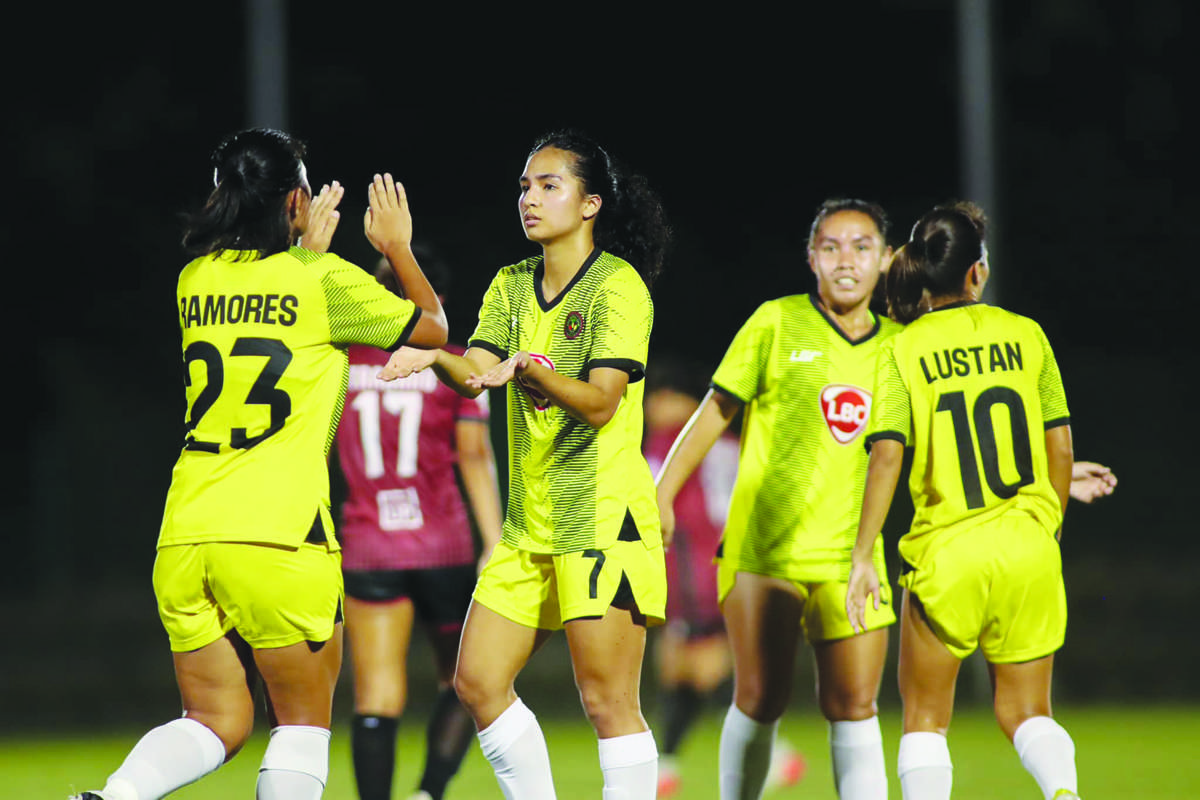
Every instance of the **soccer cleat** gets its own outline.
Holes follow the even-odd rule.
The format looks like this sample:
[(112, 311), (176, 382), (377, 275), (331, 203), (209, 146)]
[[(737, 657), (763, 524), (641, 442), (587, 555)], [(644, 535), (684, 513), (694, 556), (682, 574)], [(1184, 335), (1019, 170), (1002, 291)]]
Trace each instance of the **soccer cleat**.
[(1080, 800), (1079, 796), (1076, 792), (1066, 789), (1059, 789), (1053, 796), (1052, 800)]
[(420, 790), (408, 796), (407, 800), (433, 800), (432, 794), (424, 790)]
[(807, 766), (803, 756), (785, 740), (778, 739), (772, 751), (771, 760), (764, 788), (770, 790), (792, 786), (799, 782), (805, 775)]
[(79, 794), (70, 796), (67, 800), (107, 800), (103, 794), (99, 792), (85, 791)]

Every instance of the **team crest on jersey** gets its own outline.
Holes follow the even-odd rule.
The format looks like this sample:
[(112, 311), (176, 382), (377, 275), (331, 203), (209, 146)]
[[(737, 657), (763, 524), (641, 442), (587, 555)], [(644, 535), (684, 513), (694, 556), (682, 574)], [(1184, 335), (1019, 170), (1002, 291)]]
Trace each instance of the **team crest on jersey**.
[(830, 433), (838, 443), (845, 445), (855, 440), (865, 428), (870, 417), (871, 393), (858, 387), (850, 385), (830, 384), (823, 388), (820, 395), (822, 413)]
[[(536, 410), (541, 411), (545, 411), (550, 407), (550, 403), (549, 399), (532, 387), (528, 385), (519, 375), (516, 379), (519, 386), (530, 398)], [(530, 353), (531, 359), (553, 370), (555, 365), (547, 356), (537, 353)]]
[(564, 334), (568, 340), (574, 340), (583, 332), (584, 326), (584, 320), (582, 315), (579, 311), (573, 310), (567, 316), (564, 325)]

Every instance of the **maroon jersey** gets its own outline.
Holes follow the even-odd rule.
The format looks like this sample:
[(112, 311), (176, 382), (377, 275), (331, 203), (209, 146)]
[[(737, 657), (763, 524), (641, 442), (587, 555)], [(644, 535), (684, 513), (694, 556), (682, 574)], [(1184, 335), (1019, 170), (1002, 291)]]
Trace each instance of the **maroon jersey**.
[[(435, 568), (473, 563), (475, 554), (467, 513), (453, 469), (457, 461), (456, 424), (463, 419), (486, 422), (488, 415), (486, 392), (475, 399), (463, 398), (439, 382), (431, 369), (389, 383), (375, 378), (390, 353), (373, 347), (353, 346), (349, 349), (350, 373), (344, 413), (337, 434), (337, 452), (349, 495), (342, 508), (343, 569), (349, 570), (398, 570)], [(460, 355), (462, 349), (446, 348)]]
[[(706, 635), (720, 630), (722, 626), (714, 559), (725, 521), (736, 474), (739, 451), (738, 439), (727, 435), (720, 437), (674, 499), (675, 529), (673, 543), (666, 553), (668, 587), (667, 624), (681, 624), (693, 635)], [(645, 454), (654, 474), (659, 474), (667, 454), (680, 431), (671, 429), (651, 433), (645, 444)]]

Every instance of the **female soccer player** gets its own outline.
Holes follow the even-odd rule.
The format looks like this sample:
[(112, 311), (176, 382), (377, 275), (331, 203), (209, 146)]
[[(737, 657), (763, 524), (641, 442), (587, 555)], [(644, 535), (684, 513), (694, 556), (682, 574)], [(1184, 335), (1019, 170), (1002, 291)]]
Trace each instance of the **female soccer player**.
[[(735, 662), (734, 700), (724, 722), (719, 756), (720, 796), (725, 800), (760, 797), (767, 776), (776, 729), (790, 697), (799, 632), (803, 631), (815, 654), (819, 706), (829, 723), (833, 770), (842, 800), (886, 797), (886, 775), (876, 701), (887, 649), (887, 628), (896, 618), (886, 602), (870, 612), (867, 634), (855, 637), (845, 614), (844, 595), (867, 461), (859, 439), (869, 412), (876, 358), (880, 345), (900, 327), (870, 312), (871, 295), (889, 256), (886, 216), (880, 207), (857, 199), (826, 200), (811, 225), (807, 260), (817, 279), (817, 294), (788, 296), (763, 304), (739, 331), (712, 379), (712, 387), (675, 445), (658, 477), (658, 500), (665, 538), (674, 528), (674, 504), (682, 486), (740, 409), (746, 409), (738, 474), (718, 559), (719, 593)], [(883, 551), (879, 544), (872, 555), (883, 573)]]
[[(352, 756), (359, 797), (363, 800), (391, 799), (398, 723), (407, 701), (407, 654), (415, 617), (420, 620), (433, 650), (439, 687), (427, 728), (425, 762), (418, 790), (409, 800), (440, 800), (450, 779), (455, 775), (475, 732), (471, 717), (460, 704), (451, 685), (460, 634), (475, 582), (476, 558), (468, 510), (459, 487), (459, 477), (482, 540), (484, 561), (499, 539), (502, 517), (489, 434), (487, 396), (462, 398), (427, 372), (387, 384), (375, 377), (388, 358), (387, 350), (354, 344), (349, 350), (350, 374), (345, 413), (337, 435), (337, 460), (348, 491), (340, 527), (346, 598), (346, 635), (354, 678), (355, 714), (352, 725)], [(444, 304), (449, 274), (443, 263), (428, 251), (418, 250), (423, 269)], [(375, 277), (392, 292), (400, 293), (389, 263), (381, 261)]]
[(541, 246), (541, 254), (499, 271), (484, 298), (477, 327), (465, 355), (400, 349), (381, 375), (401, 377), (432, 365), (440, 379), (465, 395), (507, 384), (510, 491), (502, 539), (480, 575), (463, 632), (455, 678), (457, 693), (476, 721), (481, 747), (508, 798), (553, 798), (554, 792), (545, 741), (533, 714), (516, 695), (513, 681), (553, 629), (564, 628), (584, 709), (598, 735), (605, 797), (650, 800), (655, 794), (657, 750), (640, 708), (639, 687), (647, 625), (663, 621), (666, 590), (664, 561), (651, 475), (641, 451), (643, 378), (653, 311), (647, 286), (660, 268), (668, 234), (659, 202), (643, 179), (625, 174), (600, 146), (583, 135), (567, 131), (536, 142), (520, 179), (519, 214), (527, 238)]
[(306, 176), (303, 144), (278, 130), (254, 129), (228, 136), (213, 153), (215, 187), (204, 207), (190, 218), (183, 245), (196, 258), (180, 273), (178, 295), (187, 398), (186, 437), (167, 497), (153, 579), (160, 615), (169, 636), (184, 715), (145, 734), (102, 790), (80, 795), (90, 800), (154, 800), (213, 771), (242, 747), (254, 725), (252, 690), (260, 674), (265, 684), (273, 727), (256, 786), (259, 800), (320, 798), (327, 776), (331, 700), (341, 661), (341, 563), (331, 521), (326, 453), (343, 394), (349, 344), (441, 346), (446, 340), (445, 313), (410, 252), (411, 224), (403, 191), (389, 176), (375, 176), (364, 226), (369, 240), (389, 261), (410, 300), (391, 295), (362, 270), (334, 256), (294, 246), (301, 236), (322, 251), (336, 223), (341, 188), (335, 183), (314, 200)]
[(861, 630), (882, 599), (879, 573), (873, 557), (898, 478), (905, 445), (913, 447), (910, 486), (915, 512), (911, 530), (900, 539), (903, 597), (899, 678), (905, 713), (897, 767), (905, 799), (950, 797), (952, 769), (946, 740), (960, 661), (979, 646), (988, 661), (997, 720), (1046, 798), (1077, 798), (1074, 746), (1069, 734), (1051, 718), (1050, 695), (1053, 655), (1065, 638), (1065, 601), (1058, 538), (1072, 474), (1072, 442), (1066, 401), (1056, 360), (1040, 327), (1032, 320), (977, 302), (989, 274), (982, 213), (970, 205), (936, 207), (916, 222), (910, 241), (900, 250), (887, 275), (887, 293), (892, 316), (910, 325), (884, 345), (875, 385), (875, 401), (866, 442), (870, 449), (869, 469), (846, 603), (852, 623)]

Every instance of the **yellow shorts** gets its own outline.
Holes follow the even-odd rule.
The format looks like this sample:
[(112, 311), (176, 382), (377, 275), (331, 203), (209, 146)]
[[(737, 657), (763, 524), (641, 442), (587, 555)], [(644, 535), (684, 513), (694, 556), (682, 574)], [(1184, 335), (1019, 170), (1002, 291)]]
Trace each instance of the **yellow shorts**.
[(336, 622), (340, 621), (343, 595), (340, 552), (330, 552), (325, 544), (305, 543), (298, 549), (265, 544), (239, 543), (203, 543), (166, 546), (158, 551), (153, 572), (153, 583), (161, 618), (174, 652), (186, 652), (204, 647), (234, 630), (253, 648), (278, 648), (306, 641), (322, 642), (332, 638)]
[(920, 600), (930, 627), (954, 655), (962, 659), (979, 647), (990, 663), (1017, 663), (1041, 658), (1059, 649), (1065, 639), (1066, 605), (1059, 545), (1038, 521), (1025, 512), (1011, 512), (957, 534), (944, 543), (930, 543), (922, 566), (903, 573), (899, 582)]
[[(801, 613), (800, 626), (806, 640), (810, 643), (840, 640), (856, 635), (846, 611), (846, 596), (848, 583), (840, 581), (807, 582), (787, 581), (798, 591), (803, 608)], [(896, 617), (893, 607), (891, 586), (886, 579), (886, 572), (881, 572), (881, 602), (879, 610), (875, 610), (873, 603), (868, 603), (866, 615), (866, 630), (874, 630), (884, 628), (895, 623)], [(718, 565), (718, 585), (719, 599), (723, 603), (736, 582), (737, 571), (723, 565)]]
[(611, 605), (623, 605), (627, 598), (647, 620), (647, 625), (660, 625), (665, 619), (666, 584), (664, 551), (661, 546), (648, 547), (641, 541), (618, 541), (606, 550), (588, 550), (557, 555), (533, 553), (516, 549), (500, 541), (480, 575), (473, 596), (474, 600), (510, 620), (529, 627), (553, 630), (574, 619), (603, 616)]

